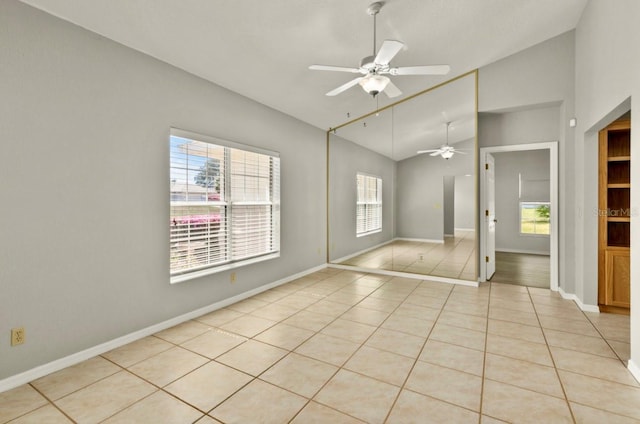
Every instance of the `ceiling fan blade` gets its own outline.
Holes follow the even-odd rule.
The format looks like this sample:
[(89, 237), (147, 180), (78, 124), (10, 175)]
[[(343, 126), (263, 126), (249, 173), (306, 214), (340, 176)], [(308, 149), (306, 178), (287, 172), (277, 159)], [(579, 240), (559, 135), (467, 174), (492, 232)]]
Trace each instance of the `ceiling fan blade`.
[(327, 65), (310, 65), (309, 68), (310, 70), (331, 71), (343, 72), (356, 73), (361, 73), (359, 68), (352, 68), (335, 66)]
[(327, 93), (325, 94), (328, 96), (334, 96), (341, 93), (354, 86), (358, 84), (364, 77), (358, 77), (346, 83)]
[(402, 93), (398, 88), (398, 87), (394, 85), (390, 80), (384, 89), (384, 93), (390, 98), (396, 97), (401, 95)]
[(450, 71), (450, 65), (426, 65), (424, 66), (417, 66), (401, 67), (391, 68), (388, 72), (392, 75), (447, 75)]
[(402, 42), (394, 40), (385, 40), (379, 50), (374, 60), (374, 63), (380, 65), (387, 65), (393, 58), (402, 48), (404, 45)]
[(439, 150), (437, 151), (436, 151), (430, 154), (430, 156), (437, 156), (442, 154), (443, 152)]
[(454, 153), (459, 154), (466, 154), (468, 153), (458, 150), (452, 150)]
[(439, 154), (440, 150), (420, 150), (415, 153), (420, 154), (427, 153), (431, 153), (435, 152)]

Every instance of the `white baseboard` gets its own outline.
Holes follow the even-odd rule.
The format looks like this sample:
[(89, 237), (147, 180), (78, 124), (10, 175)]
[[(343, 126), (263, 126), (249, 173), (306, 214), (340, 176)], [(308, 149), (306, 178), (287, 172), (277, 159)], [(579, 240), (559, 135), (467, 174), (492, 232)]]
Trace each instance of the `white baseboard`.
[(0, 380), (0, 393), (17, 387), (52, 373), (89, 359), (101, 354), (182, 323), (222, 308), (250, 297), (317, 271), (327, 268), (326, 263), (312, 268), (223, 300), (176, 317), (128, 334), (84, 350), (39, 366), (16, 375)]
[(475, 229), (473, 228), (457, 228), (457, 227), (453, 229), (456, 231), (460, 231), (475, 232)]
[(342, 257), (334, 260), (332, 260), (332, 262), (339, 263), (360, 255), (376, 249), (384, 246), (388, 244), (393, 242), (394, 240), (393, 239), (368, 248), (362, 250)]
[(640, 367), (638, 367), (632, 359), (628, 360), (627, 367), (630, 372), (637, 381), (640, 382)]
[(444, 235), (445, 238), (450, 237), (448, 238), (452, 237), (455, 237), (455, 235), (453, 234), (444, 234)]
[(463, 280), (451, 278), (435, 276), (423, 274), (412, 273), (401, 271), (395, 271), (379, 269), (364, 268), (355, 266), (330, 263), (328, 267), (332, 268), (356, 271), (361, 272), (378, 274), (402, 277), (410, 278), (455, 284), (473, 287), (479, 287), (479, 282), (475, 281)]
[(600, 313), (599, 306), (595, 305), (584, 304), (581, 299), (580, 299), (574, 294), (566, 293), (560, 286), (559, 291), (560, 295), (565, 299), (574, 301), (582, 311)]
[(538, 251), (530, 250), (516, 249), (498, 248), (496, 247), (495, 251), (498, 252), (511, 253), (528, 254), (546, 256), (550, 256), (550, 252)]
[(442, 239), (431, 239), (411, 238), (395, 238), (394, 241), (398, 240), (399, 241), (411, 241), (427, 243), (433, 243), (444, 244), (444, 240)]

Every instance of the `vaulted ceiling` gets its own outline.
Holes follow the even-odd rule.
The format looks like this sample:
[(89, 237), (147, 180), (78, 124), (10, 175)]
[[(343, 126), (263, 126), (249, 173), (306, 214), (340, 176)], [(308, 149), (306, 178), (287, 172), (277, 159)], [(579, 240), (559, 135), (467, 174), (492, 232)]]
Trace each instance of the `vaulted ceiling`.
[(354, 75), (346, 73), (310, 71), (307, 67), (312, 64), (326, 64), (350, 67), (358, 66), (360, 59), (373, 53), (373, 18), (366, 13), (370, 0), (21, 0), (26, 3), (250, 98), (322, 129), (328, 129), (355, 117), (512, 54), (574, 28), (588, 0), (387, 0), (377, 19), (377, 40), (394, 39), (404, 42), (405, 47), (392, 61), (393, 67), (433, 64), (450, 64), (451, 72), (446, 76), (396, 76), (391, 79), (404, 94), (392, 100), (381, 94), (376, 101), (357, 86), (335, 97), (326, 97), (325, 93), (352, 79)]

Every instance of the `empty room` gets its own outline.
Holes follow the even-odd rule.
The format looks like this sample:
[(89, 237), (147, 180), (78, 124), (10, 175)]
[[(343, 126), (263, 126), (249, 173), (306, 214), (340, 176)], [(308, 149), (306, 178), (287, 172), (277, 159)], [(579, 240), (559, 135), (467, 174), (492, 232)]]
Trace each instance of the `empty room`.
[(302, 1), (2, 0), (0, 10), (0, 423), (528, 423), (640, 423), (640, 224), (640, 167), (640, 132), (631, 130), (640, 100), (640, 3), (635, 0), (474, 0)]

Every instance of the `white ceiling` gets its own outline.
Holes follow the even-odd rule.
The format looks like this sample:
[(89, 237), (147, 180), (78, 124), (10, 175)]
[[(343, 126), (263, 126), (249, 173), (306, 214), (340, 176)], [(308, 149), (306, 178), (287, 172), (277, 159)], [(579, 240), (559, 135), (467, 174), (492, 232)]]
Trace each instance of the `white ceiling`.
[[(323, 129), (334, 127), (354, 117), (360, 116), (376, 108), (376, 102), (357, 86), (336, 97), (326, 97), (325, 93), (353, 78), (352, 74), (308, 70), (309, 65), (317, 63), (351, 67), (356, 66), (361, 58), (373, 54), (373, 20), (366, 12), (370, 0), (21, 0), (26, 3), (154, 57)], [(396, 39), (407, 45), (392, 61), (393, 67), (432, 64), (450, 64), (452, 72), (446, 76), (397, 76), (392, 78), (404, 96), (391, 100), (383, 95), (379, 96), (380, 107), (502, 58), (574, 28), (588, 0), (388, 0), (378, 16), (378, 48), (383, 39)]]

